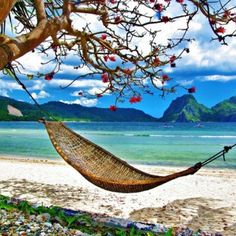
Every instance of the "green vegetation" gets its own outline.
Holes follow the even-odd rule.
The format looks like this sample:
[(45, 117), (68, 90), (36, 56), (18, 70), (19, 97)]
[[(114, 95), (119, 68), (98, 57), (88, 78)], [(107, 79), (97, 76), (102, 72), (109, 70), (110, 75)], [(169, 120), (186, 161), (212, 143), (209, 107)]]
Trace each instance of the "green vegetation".
[(86, 213), (80, 213), (71, 215), (66, 213), (66, 211), (61, 208), (54, 206), (50, 207), (46, 207), (42, 206), (35, 207), (31, 205), (26, 201), (20, 201), (15, 199), (11, 199), (8, 197), (0, 195), (0, 209), (3, 209), (9, 212), (14, 211), (20, 211), (24, 214), (31, 215), (38, 215), (46, 213), (50, 215), (50, 222), (56, 222), (65, 227), (72, 229), (78, 229), (83, 232), (92, 235), (108, 235), (113, 236), (111, 235), (124, 236), (156, 236), (154, 235), (163, 236), (171, 236), (171, 230), (165, 233), (156, 234), (150, 231), (137, 229), (134, 227), (128, 228), (124, 228), (113, 225), (105, 224), (97, 222), (91, 218), (93, 217)]
[(220, 103), (216, 105), (210, 109), (201, 104), (198, 103), (195, 98), (191, 95), (185, 95), (180, 97), (173, 101), (165, 112), (163, 116), (159, 121), (166, 122), (197, 122), (204, 121), (227, 122), (236, 122), (236, 97), (231, 97), (231, 98)]
[[(110, 111), (109, 109), (93, 107), (84, 107), (80, 105), (72, 104), (67, 104), (60, 102), (50, 102), (41, 105), (42, 109), (46, 111), (51, 115), (59, 120), (66, 121), (114, 121), (123, 122), (130, 121), (139, 122), (143, 121), (146, 122), (157, 121), (157, 119), (139, 110), (133, 109), (129, 109), (121, 108), (114, 112)], [(15, 120), (24, 121), (36, 121), (40, 118), (45, 117), (45, 114), (41, 111), (34, 105), (28, 103), (16, 101), (16, 100), (5, 97), (0, 96), (0, 121), (17, 121)], [(20, 117), (13, 116), (8, 114), (7, 105), (11, 105), (20, 110), (24, 116)]]

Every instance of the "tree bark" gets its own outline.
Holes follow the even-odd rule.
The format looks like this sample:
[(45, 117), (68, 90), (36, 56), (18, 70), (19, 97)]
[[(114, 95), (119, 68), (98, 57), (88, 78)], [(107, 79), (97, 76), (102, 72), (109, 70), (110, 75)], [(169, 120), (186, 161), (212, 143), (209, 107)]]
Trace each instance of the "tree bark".
[(16, 1), (17, 0), (1, 0), (0, 3), (0, 24), (2, 24), (9, 14), (9, 13), (14, 5), (15, 5)]
[(63, 16), (61, 16), (61, 17), (50, 20), (45, 19), (41, 21), (33, 31), (27, 34), (25, 34), (15, 38), (11, 38), (5, 35), (0, 35), (0, 70), (1, 70), (10, 62), (19, 58), (25, 54), (29, 52), (38, 46), (43, 42), (49, 37), (52, 35), (56, 35), (58, 31), (59, 31), (66, 28), (68, 24), (67, 18)]

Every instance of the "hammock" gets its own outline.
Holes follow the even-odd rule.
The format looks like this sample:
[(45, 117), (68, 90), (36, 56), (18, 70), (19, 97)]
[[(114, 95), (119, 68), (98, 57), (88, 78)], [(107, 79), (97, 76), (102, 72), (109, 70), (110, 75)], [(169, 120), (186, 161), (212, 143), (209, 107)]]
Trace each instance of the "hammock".
[(201, 168), (201, 163), (199, 163), (194, 166), (179, 172), (165, 176), (159, 176), (148, 174), (131, 166), (104, 149), (93, 143), (70, 129), (60, 122), (42, 121), (45, 125), (52, 143), (58, 153), (64, 160), (78, 171), (89, 181), (97, 186), (110, 191), (126, 193), (139, 192), (151, 189), (174, 179), (191, 174), (193, 174)]
[[(223, 156), (225, 161), (225, 154), (231, 149), (236, 146), (236, 144), (229, 146), (225, 146), (223, 150), (217, 153), (206, 160), (195, 165), (183, 171), (165, 176), (159, 176), (146, 173), (133, 167), (104, 149), (93, 143), (65, 126), (62, 122), (54, 121), (46, 121), (41, 118), (40, 122), (44, 123), (52, 143), (56, 150), (63, 159), (83, 175), (88, 180), (97, 186), (110, 191), (126, 193), (139, 192), (151, 189), (179, 177), (190, 175), (195, 173), (203, 166)], [(53, 119), (48, 112), (42, 109), (42, 108), (17, 76), (13, 67), (9, 63), (8, 68), (17, 82), (26, 92), (31, 98), (39, 109), (45, 113), (48, 117)], [(11, 114), (16, 113), (15, 109), (14, 112), (10, 113)]]

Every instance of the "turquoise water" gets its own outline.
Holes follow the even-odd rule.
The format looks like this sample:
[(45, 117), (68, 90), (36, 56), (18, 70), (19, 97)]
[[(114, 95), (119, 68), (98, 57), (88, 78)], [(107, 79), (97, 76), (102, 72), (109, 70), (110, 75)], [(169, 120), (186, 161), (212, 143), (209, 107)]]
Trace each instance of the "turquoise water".
[[(191, 123), (184, 124), (180, 123), (175, 124), (151, 123), (101, 122), (81, 123), (75, 122), (66, 124), (77, 132), (123, 159), (131, 163), (144, 164), (164, 165), (183, 166), (190, 165), (207, 158), (220, 150), (226, 145), (233, 145), (236, 141), (236, 123), (202, 123), (201, 126)], [(46, 132), (42, 124), (35, 122), (0, 122), (0, 156), (7, 156), (28, 157), (52, 159), (58, 159), (60, 158), (52, 146), (49, 140)], [(226, 162), (219, 160), (210, 165), (211, 167), (236, 168), (236, 148), (227, 155)]]

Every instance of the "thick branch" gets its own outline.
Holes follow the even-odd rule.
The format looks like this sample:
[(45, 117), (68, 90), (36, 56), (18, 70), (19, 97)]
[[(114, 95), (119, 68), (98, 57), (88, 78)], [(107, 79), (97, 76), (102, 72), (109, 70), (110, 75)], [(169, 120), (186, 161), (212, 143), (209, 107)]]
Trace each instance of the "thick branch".
[(7, 36), (3, 35), (1, 35), (0, 40), (0, 56), (1, 54), (0, 70), (2, 70), (9, 62), (18, 58), (22, 56), (28, 52), (32, 50), (38, 46), (43, 42), (50, 36), (53, 34), (55, 34), (59, 31), (66, 28), (67, 24), (67, 21), (65, 17), (60, 17), (62, 18), (56, 18), (52, 20), (49, 21), (45, 20), (41, 20), (41, 21), (35, 29), (31, 32), (27, 34), (25, 34), (15, 38), (11, 38)]
[(35, 4), (36, 12), (38, 23), (41, 22), (41, 21), (46, 19), (46, 15), (45, 10), (44, 1), (42, 0), (34, 0)]
[(0, 3), (0, 24), (4, 22), (4, 21), (7, 17), (9, 14), (9, 13), (14, 5), (15, 5), (16, 1), (17, 0), (1, 0)]

